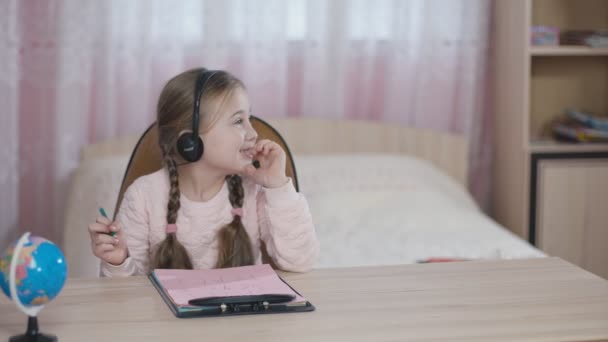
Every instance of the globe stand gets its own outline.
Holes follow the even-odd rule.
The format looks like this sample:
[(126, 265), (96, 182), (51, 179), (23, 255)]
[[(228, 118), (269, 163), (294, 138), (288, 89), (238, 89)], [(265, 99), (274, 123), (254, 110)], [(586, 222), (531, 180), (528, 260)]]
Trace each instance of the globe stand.
[(26, 333), (22, 335), (17, 335), (10, 337), (9, 342), (54, 342), (58, 341), (57, 337), (53, 335), (46, 335), (39, 332), (38, 325), (37, 316), (28, 316), (28, 320), (27, 329)]

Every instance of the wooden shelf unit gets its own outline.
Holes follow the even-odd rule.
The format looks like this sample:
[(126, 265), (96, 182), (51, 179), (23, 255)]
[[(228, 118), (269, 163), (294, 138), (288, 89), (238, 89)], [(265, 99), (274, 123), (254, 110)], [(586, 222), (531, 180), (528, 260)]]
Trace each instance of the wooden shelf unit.
[[(494, 25), (495, 40), (494, 63), (495, 76), (494, 95), (494, 153), (492, 201), (492, 213), (495, 219), (518, 235), (548, 252), (564, 258), (597, 274), (608, 275), (608, 249), (585, 248), (584, 243), (599, 241), (608, 247), (608, 219), (604, 219), (603, 212), (608, 212), (608, 143), (562, 143), (552, 139), (550, 123), (563, 115), (567, 108), (591, 112), (600, 115), (608, 115), (608, 48), (593, 48), (582, 46), (530, 46), (531, 27), (538, 25), (557, 27), (561, 30), (608, 30), (608, 0), (509, 0), (495, 2)], [(572, 190), (576, 192), (575, 207), (568, 198)], [(573, 181), (571, 177), (585, 177), (586, 181)], [(568, 222), (568, 225), (554, 226), (554, 222)], [(570, 236), (577, 236), (579, 240), (571, 240)], [(568, 234), (568, 228), (577, 233)]]

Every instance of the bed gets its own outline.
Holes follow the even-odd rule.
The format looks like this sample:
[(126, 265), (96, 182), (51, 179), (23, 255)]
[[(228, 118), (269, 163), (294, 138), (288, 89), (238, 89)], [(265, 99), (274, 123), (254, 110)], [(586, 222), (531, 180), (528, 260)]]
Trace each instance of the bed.
[[(396, 264), (424, 262), (438, 258), (475, 259), (507, 259), (545, 257), (543, 253), (498, 224), (482, 212), (466, 189), (467, 163), (468, 159), (466, 139), (458, 136), (401, 126), (359, 121), (312, 119), (268, 119), (270, 123), (281, 133), (289, 145), (295, 161), (301, 192), (307, 196), (321, 246), (321, 253), (316, 268)], [(90, 251), (86, 226), (96, 215), (98, 206), (113, 208), (130, 152), (138, 138), (134, 136), (84, 147), (82, 159), (73, 177), (65, 217), (65, 228), (63, 245), (70, 268), (70, 276), (91, 276), (97, 274), (97, 261)]]

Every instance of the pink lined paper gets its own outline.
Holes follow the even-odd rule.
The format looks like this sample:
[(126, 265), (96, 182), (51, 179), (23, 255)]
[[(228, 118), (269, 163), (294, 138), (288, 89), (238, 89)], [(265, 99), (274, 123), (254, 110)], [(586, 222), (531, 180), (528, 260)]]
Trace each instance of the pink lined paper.
[(306, 301), (280, 279), (274, 270), (268, 264), (256, 265), (221, 269), (203, 270), (191, 270), (157, 269), (154, 272), (157, 280), (176, 304), (180, 306), (187, 306), (189, 300), (199, 298), (222, 296), (257, 295), (268, 294), (287, 294), (296, 296), (293, 302)]

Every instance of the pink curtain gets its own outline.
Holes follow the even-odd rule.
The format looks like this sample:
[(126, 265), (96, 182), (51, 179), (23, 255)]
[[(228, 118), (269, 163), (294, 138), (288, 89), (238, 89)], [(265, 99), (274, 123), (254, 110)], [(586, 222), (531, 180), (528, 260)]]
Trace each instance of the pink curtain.
[(248, 87), (255, 114), (263, 117), (282, 116), (305, 116), (365, 119), (404, 124), (467, 135), (470, 142), (471, 190), (483, 208), (488, 206), (489, 166), (491, 155), (488, 103), (488, 66), (491, 0), (277, 0), (259, 1), (235, 0), (185, 0), (177, 2), (162, 0), (101, 1), (95, 0), (5, 0), (0, 3), (0, 101), (2, 107), (0, 137), (3, 164), (0, 173), (0, 248), (21, 231), (28, 230), (60, 242), (64, 207), (71, 172), (76, 168), (82, 145), (142, 131), (154, 118), (155, 103), (161, 87), (168, 78), (190, 67), (199, 66), (228, 69), (242, 79)]

